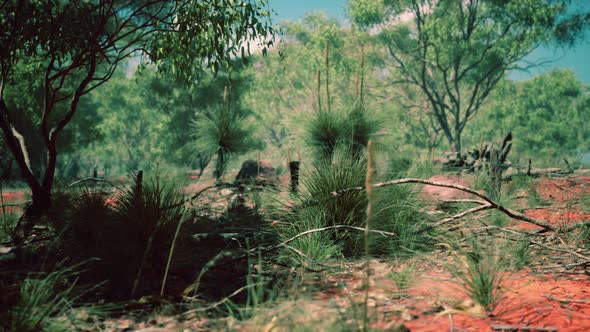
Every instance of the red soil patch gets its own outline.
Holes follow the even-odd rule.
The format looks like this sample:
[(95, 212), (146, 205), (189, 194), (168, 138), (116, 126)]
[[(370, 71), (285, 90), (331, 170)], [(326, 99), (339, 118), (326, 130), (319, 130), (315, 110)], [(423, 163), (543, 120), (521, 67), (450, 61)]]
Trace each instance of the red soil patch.
[[(576, 211), (569, 209), (563, 209), (548, 208), (544, 209), (527, 210), (525, 214), (530, 217), (540, 220), (546, 221), (555, 226), (562, 226), (589, 221), (590, 221), (590, 213)], [(523, 229), (541, 229), (543, 228), (526, 222), (519, 222), (516, 227)]]
[[(492, 325), (528, 326), (557, 328), (561, 331), (586, 331), (590, 329), (590, 283), (587, 277), (577, 278), (554, 278), (548, 275), (534, 276), (523, 272), (514, 275), (507, 279), (504, 285), (507, 289), (503, 299), (499, 304), (491, 317), (485, 318), (473, 317), (466, 313), (453, 313), (453, 327), (464, 329), (468, 331), (493, 331)], [(421, 278), (408, 294), (410, 298), (399, 301), (409, 308), (413, 319), (404, 323), (411, 331), (445, 331), (450, 329), (450, 320), (448, 315), (439, 316), (431, 311), (438, 306), (448, 307), (454, 303), (458, 303), (468, 298), (457, 284), (450, 281)]]
[(22, 213), (23, 204), (27, 202), (27, 197), (24, 191), (19, 191), (17, 192), (2, 192), (2, 200), (5, 205), (3, 209), (0, 207), (0, 217), (3, 213), (3, 211), (17, 213)]
[[(472, 195), (459, 190), (455, 189), (440, 187), (429, 185), (425, 185), (421, 193), (422, 198), (429, 200), (433, 199), (442, 201), (447, 200), (470, 198)], [(430, 181), (448, 184), (460, 185), (462, 186), (469, 187), (469, 183), (466, 179), (453, 176), (443, 175), (435, 175), (428, 179)]]
[[(560, 207), (553, 206), (545, 208), (538, 208), (526, 210), (525, 214), (530, 217), (545, 221), (556, 226), (562, 226), (590, 221), (590, 212), (583, 211), (580, 202), (583, 195), (590, 195), (590, 176), (582, 176), (574, 178), (543, 178), (534, 181), (535, 187), (540, 197), (544, 200), (559, 203)], [(523, 229), (541, 229), (541, 227), (525, 222), (516, 221), (517, 223), (516, 227)]]
[(533, 181), (539, 195), (542, 199), (550, 201), (563, 202), (571, 201), (580, 197), (584, 194), (590, 194), (590, 176), (578, 176), (580, 177), (560, 178), (544, 178)]

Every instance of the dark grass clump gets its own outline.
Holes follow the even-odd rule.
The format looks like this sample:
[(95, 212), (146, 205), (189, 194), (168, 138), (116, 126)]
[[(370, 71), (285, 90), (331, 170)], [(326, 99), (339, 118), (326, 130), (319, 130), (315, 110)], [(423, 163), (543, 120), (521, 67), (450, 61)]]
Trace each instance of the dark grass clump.
[[(322, 158), (314, 165), (310, 174), (302, 179), (303, 190), (301, 194), (303, 205), (314, 208), (321, 218), (322, 222), (306, 220), (309, 215), (318, 218), (306, 211), (302, 211), (299, 222), (305, 225), (317, 225), (325, 226), (344, 225), (360, 227), (364, 226), (367, 201), (365, 191), (348, 191), (333, 197), (332, 192), (364, 185), (367, 163), (365, 155), (354, 157), (354, 153), (350, 146), (343, 144), (338, 144), (335, 148), (331, 158)], [(331, 231), (333, 240), (341, 244), (344, 249), (345, 254), (352, 254), (358, 245), (359, 238), (353, 232), (344, 229)]]
[[(374, 206), (373, 211), (372, 228), (394, 233), (394, 236), (385, 237), (373, 234), (371, 244), (371, 252), (376, 255), (385, 255), (402, 256), (411, 255), (419, 251), (430, 251), (434, 246), (434, 236), (431, 232), (419, 233), (423, 228), (431, 222), (431, 218), (423, 212), (416, 185), (400, 185), (388, 186), (375, 190)], [(412, 168), (412, 161), (405, 158), (389, 158), (387, 167), (381, 176), (381, 180), (390, 180), (407, 177)]]
[[(107, 281), (105, 292), (107, 296), (116, 299), (133, 297), (154, 292), (162, 281), (168, 256), (176, 229), (183, 216), (184, 210), (184, 197), (173, 185), (164, 183), (158, 177), (141, 185), (133, 185), (114, 197), (109, 198), (107, 194), (86, 189), (70, 194), (68, 199), (60, 200), (66, 202), (62, 217), (51, 216), (56, 228), (62, 231), (58, 251), (60, 256), (67, 257), (76, 263), (90, 259), (96, 259), (87, 265), (87, 270), (80, 278), (85, 282), (98, 282)], [(188, 234), (179, 231), (180, 236), (176, 243), (175, 255), (171, 269), (189, 264), (182, 261), (182, 254), (188, 240)]]
[(0, 310), (0, 331), (20, 331), (24, 332), (43, 331), (61, 331), (65, 330), (65, 324), (57, 318), (63, 315), (72, 308), (73, 302), (77, 296), (73, 291), (74, 282), (79, 273), (78, 265), (71, 267), (58, 267), (54, 271), (47, 273), (40, 272), (31, 274), (25, 279), (20, 284), (15, 305), (4, 307)]
[(346, 123), (341, 115), (335, 112), (331, 112), (320, 110), (315, 115), (309, 122), (307, 129), (308, 138), (307, 142), (313, 147), (319, 159), (330, 159), (334, 152), (337, 144), (346, 134)]
[[(367, 163), (365, 154), (356, 155), (353, 149), (344, 144), (337, 144), (331, 159), (323, 158), (313, 166), (311, 172), (302, 178), (302, 191), (300, 195), (301, 202), (287, 219), (291, 227), (285, 234), (286, 238), (308, 230), (337, 225), (343, 225), (364, 228), (366, 220), (367, 197), (364, 190), (341, 191), (345, 189), (364, 186)], [(395, 237), (371, 234), (370, 251), (375, 255), (392, 255), (409, 254), (421, 250), (429, 250), (434, 241), (430, 233), (417, 234), (429, 221), (428, 215), (420, 211), (420, 204), (413, 186), (402, 185), (379, 188), (375, 190), (372, 224), (371, 229), (395, 233)], [(290, 244), (307, 255), (317, 258), (335, 257), (338, 247), (344, 256), (355, 256), (361, 253), (364, 242), (363, 231), (341, 228), (306, 235)], [(388, 179), (402, 174), (403, 170), (397, 167), (398, 161), (392, 162), (394, 171), (388, 171), (384, 177)], [(318, 253), (322, 247), (328, 248), (328, 254)], [(334, 197), (333, 192), (340, 192)]]
[(493, 238), (477, 239), (470, 239), (469, 249), (461, 249), (462, 255), (458, 257), (460, 261), (455, 265), (449, 267), (449, 271), (454, 277), (458, 279), (461, 285), (469, 297), (474, 301), (481, 305), (488, 313), (492, 313), (500, 302), (504, 299), (505, 291), (504, 281), (507, 275), (507, 268), (509, 261), (505, 259), (506, 255), (503, 248), (495, 243)]

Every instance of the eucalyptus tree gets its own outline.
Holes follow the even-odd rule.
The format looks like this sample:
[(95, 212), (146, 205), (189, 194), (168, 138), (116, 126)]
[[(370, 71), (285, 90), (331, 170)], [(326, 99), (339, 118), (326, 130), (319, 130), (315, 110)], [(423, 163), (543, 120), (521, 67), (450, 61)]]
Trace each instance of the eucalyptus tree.
[[(108, 81), (122, 61), (131, 56), (140, 56), (166, 70), (190, 80), (206, 69), (216, 71), (226, 66), (232, 57), (247, 57), (251, 43), (259, 43), (264, 48), (272, 45), (274, 30), (269, 19), (270, 13), (263, 0), (231, 0), (209, 1), (187, 0), (168, 1), (164, 0), (140, 1), (103, 0), (84, 1), (80, 0), (66, 1), (38, 0), (33, 1), (3, 0), (0, 4), (0, 126), (6, 143), (32, 192), (32, 203), (25, 214), (29, 216), (39, 215), (51, 206), (51, 192), (54, 182), (58, 151), (58, 138), (77, 113), (82, 97)], [(38, 61), (42, 67), (41, 76), (30, 79), (40, 81), (40, 93), (43, 99), (42, 107), (37, 111), (40, 116), (37, 132), (47, 153), (47, 160), (42, 176), (36, 176), (29, 162), (27, 143), (14, 124), (14, 112), (5, 100), (4, 92), (15, 83), (15, 68), (29, 61)]]
[(357, 26), (369, 29), (385, 46), (388, 52), (388, 66), (396, 71), (391, 79), (394, 83), (414, 86), (428, 102), (428, 107), (423, 108), (424, 114), (437, 125), (451, 147), (457, 151), (462, 149), (462, 134), (468, 122), (475, 117), (496, 86), (508, 71), (521, 67), (523, 59), (542, 43), (572, 44), (582, 35), (590, 19), (590, 15), (578, 7), (569, 5), (577, 1), (559, 0), (408, 0), (399, 1), (387, 0), (348, 0), (348, 15)]
[[(516, 155), (539, 158), (548, 160), (552, 157), (561, 157), (571, 155), (590, 150), (590, 128), (587, 123), (590, 118), (590, 87), (582, 84), (576, 77), (572, 70), (564, 69), (555, 69), (524, 81), (505, 81), (499, 84), (497, 89), (492, 94), (491, 101), (482, 108), (481, 115), (473, 121), (473, 125), (466, 131), (465, 139), (471, 138), (472, 143), (478, 143), (482, 137), (487, 140), (497, 140), (511, 130), (518, 143), (513, 147)], [(494, 123), (493, 127), (488, 125)]]

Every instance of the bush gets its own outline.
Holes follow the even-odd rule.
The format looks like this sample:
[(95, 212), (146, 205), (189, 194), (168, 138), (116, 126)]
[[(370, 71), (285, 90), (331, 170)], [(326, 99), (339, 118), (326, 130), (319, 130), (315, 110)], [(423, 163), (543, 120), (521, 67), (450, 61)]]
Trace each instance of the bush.
[[(163, 277), (170, 248), (177, 226), (184, 213), (184, 197), (173, 185), (164, 183), (157, 177), (141, 186), (132, 186), (118, 194), (115, 199), (110, 199), (106, 194), (85, 189), (71, 195), (64, 218), (53, 217), (51, 220), (63, 229), (61, 237), (61, 254), (78, 262), (94, 258), (99, 259), (88, 265), (88, 271), (81, 276), (85, 282), (95, 282), (108, 281), (107, 295), (114, 298), (128, 298), (135, 291), (135, 295), (149, 293), (158, 289)], [(180, 231), (180, 237), (177, 241), (172, 268), (189, 264), (183, 261), (182, 249), (186, 246), (189, 234)]]
[[(418, 234), (418, 231), (425, 227), (430, 218), (426, 213), (422, 212), (415, 185), (405, 184), (383, 187), (374, 191), (372, 229), (387, 231), (396, 234), (391, 237), (384, 237), (375, 234), (371, 235), (371, 253), (378, 255), (392, 255), (396, 256), (410, 254), (416, 251), (429, 250), (434, 246), (432, 232)], [(411, 170), (411, 161), (401, 158), (391, 158), (388, 162), (388, 166), (382, 180), (389, 180), (406, 177)]]
[(216, 156), (214, 175), (218, 181), (222, 178), (232, 155), (239, 154), (258, 148), (262, 148), (262, 142), (255, 139), (253, 135), (255, 129), (246, 122), (246, 116), (232, 105), (226, 98), (222, 107), (214, 108), (210, 109), (205, 115), (199, 113), (199, 117), (193, 122), (196, 154), (204, 168), (209, 163), (208, 156)]
[[(354, 152), (349, 146), (338, 143), (331, 158), (323, 158), (315, 164), (310, 173), (302, 177), (302, 191), (300, 195), (301, 203), (293, 212), (290, 218), (294, 230), (302, 232), (312, 227), (317, 228), (336, 225), (344, 225), (365, 228), (367, 198), (364, 190), (343, 191), (334, 197), (332, 192), (355, 187), (364, 187), (366, 172), (366, 158), (364, 154), (355, 157)], [(373, 214), (371, 229), (392, 232), (397, 236), (386, 237), (375, 234), (371, 234), (371, 253), (378, 255), (399, 255), (401, 251), (407, 252), (429, 248), (432, 241), (430, 234), (416, 235), (428, 220), (427, 215), (419, 211), (419, 202), (412, 186), (401, 185), (381, 188), (375, 190)], [(342, 248), (344, 255), (350, 256), (359, 254), (364, 243), (363, 233), (355, 230), (342, 229), (323, 232), (331, 235), (327, 238), (319, 235), (307, 238), (307, 241), (315, 240), (314, 245), (318, 245), (321, 240), (325, 241), (325, 248), (331, 248), (336, 244)], [(396, 166), (392, 166), (396, 171), (387, 172), (385, 178), (391, 179), (390, 174), (399, 175), (404, 172)], [(392, 165), (398, 165), (399, 161), (393, 161)]]
[[(312, 208), (322, 215), (322, 226), (344, 225), (360, 227), (364, 226), (367, 201), (365, 192), (356, 190), (342, 193), (334, 197), (332, 192), (364, 185), (366, 169), (366, 156), (362, 155), (355, 158), (352, 150), (348, 145), (338, 144), (335, 148), (331, 158), (321, 158), (313, 167), (311, 172), (302, 178), (302, 187), (301, 198), (304, 209)], [(351, 254), (356, 250), (359, 237), (347, 230), (335, 230), (331, 232), (333, 239), (342, 245), (346, 254)], [(317, 222), (312, 222), (304, 219), (311, 214), (305, 211), (300, 211), (301, 215), (297, 222), (306, 225), (317, 224)]]
[[(342, 257), (342, 247), (336, 241), (330, 232), (315, 232), (301, 236), (288, 244), (292, 249), (287, 249), (284, 257), (288, 262), (297, 264), (303, 262), (304, 265), (313, 265), (315, 263), (323, 263), (329, 260)], [(313, 207), (308, 207), (296, 215), (291, 221), (291, 227), (287, 228), (282, 235), (284, 240), (289, 239), (299, 234), (309, 230), (325, 227), (326, 223), (324, 212), (321, 208)]]
[(505, 255), (500, 248), (495, 242), (495, 238), (485, 238), (487, 239), (470, 240), (471, 251), (463, 251), (463, 255), (459, 257), (458, 265), (448, 267), (450, 273), (459, 280), (467, 294), (471, 299), (479, 304), (489, 313), (493, 312), (496, 307), (504, 297), (504, 282), (506, 275), (506, 269), (509, 263), (504, 260)]
[(52, 330), (57, 331), (64, 330), (59, 321), (54, 318), (65, 314), (71, 307), (73, 296), (72, 291), (73, 285), (68, 282), (78, 274), (76, 265), (73, 267), (63, 267), (46, 274), (30, 275), (24, 280), (20, 286), (17, 302), (13, 307), (0, 311), (0, 329), (7, 331), (19, 331), (26, 332), (31, 331)]

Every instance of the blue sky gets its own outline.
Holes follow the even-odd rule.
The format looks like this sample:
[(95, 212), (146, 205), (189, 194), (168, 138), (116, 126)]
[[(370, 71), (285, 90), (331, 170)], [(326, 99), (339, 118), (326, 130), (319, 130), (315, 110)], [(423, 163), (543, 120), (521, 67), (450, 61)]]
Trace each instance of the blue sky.
[[(545, 47), (541, 47), (534, 51), (527, 59), (530, 61), (549, 61), (551, 62), (528, 73), (518, 72), (511, 73), (510, 77), (514, 79), (523, 79), (555, 67), (573, 68), (580, 80), (586, 84), (590, 84), (590, 31), (584, 40), (573, 48), (567, 49), (553, 49)], [(286, 19), (291, 20), (296, 20), (304, 16), (306, 12), (323, 11), (332, 17), (344, 20), (346, 15), (345, 10), (346, 0), (270, 0), (269, 5), (277, 14), (277, 21)]]

